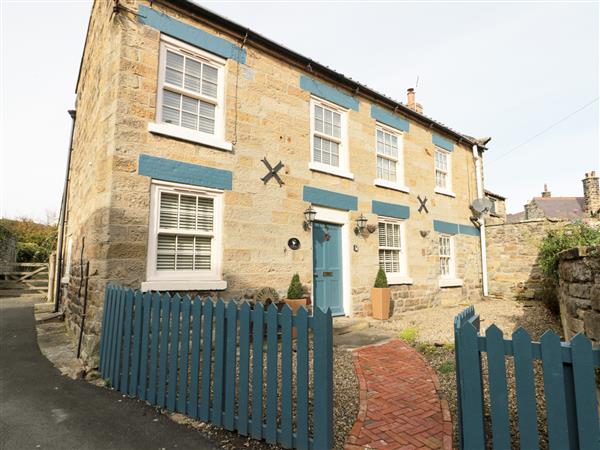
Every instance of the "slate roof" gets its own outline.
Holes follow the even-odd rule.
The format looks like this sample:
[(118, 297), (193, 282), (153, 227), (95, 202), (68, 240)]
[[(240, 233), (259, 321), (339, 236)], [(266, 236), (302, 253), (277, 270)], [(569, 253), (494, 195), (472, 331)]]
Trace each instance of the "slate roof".
[(533, 200), (544, 213), (547, 218), (557, 218), (572, 219), (584, 216), (584, 197), (534, 197)]
[(195, 0), (166, 0), (167, 3), (187, 11), (194, 16), (210, 21), (250, 41), (265, 47), (274, 52), (298, 63), (308, 71), (321, 76), (329, 81), (349, 89), (353, 95), (359, 94), (378, 100), (384, 105), (428, 126), (433, 130), (443, 131), (457, 141), (471, 145), (477, 145), (483, 150), (487, 150), (486, 145), (491, 138), (487, 137), (479, 139), (459, 132), (442, 123), (409, 108), (404, 104), (361, 83), (314, 60), (300, 54), (266, 37), (215, 12), (200, 5)]
[(502, 200), (506, 200), (506, 197), (503, 196), (495, 193), (487, 189), (484, 189), (484, 193), (488, 195), (489, 196)]
[[(555, 219), (575, 219), (584, 217), (585, 213), (584, 204), (584, 197), (534, 197), (532, 200), (543, 212), (546, 218)], [(513, 223), (525, 220), (525, 210), (517, 213), (507, 215), (507, 222)]]

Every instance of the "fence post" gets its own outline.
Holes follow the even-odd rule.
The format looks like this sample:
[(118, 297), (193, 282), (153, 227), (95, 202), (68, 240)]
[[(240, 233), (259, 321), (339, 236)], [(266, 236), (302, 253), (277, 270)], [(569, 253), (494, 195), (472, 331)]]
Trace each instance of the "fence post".
[(333, 408), (332, 393), (333, 393), (332, 362), (332, 338), (330, 334), (332, 330), (332, 320), (331, 311), (329, 307), (325, 313), (318, 306), (315, 310), (313, 318), (314, 322), (313, 334), (314, 344), (314, 412), (314, 448), (321, 449), (330, 449), (332, 446)]
[(470, 322), (465, 322), (460, 324), (459, 339), (460, 352), (456, 354), (460, 362), (460, 374), (459, 372), (461, 403), (460, 401), (461, 416), (461, 428), (462, 446), (466, 449), (474, 449), (485, 448), (485, 438), (483, 412), (483, 399), (481, 363), (478, 345), (478, 332)]

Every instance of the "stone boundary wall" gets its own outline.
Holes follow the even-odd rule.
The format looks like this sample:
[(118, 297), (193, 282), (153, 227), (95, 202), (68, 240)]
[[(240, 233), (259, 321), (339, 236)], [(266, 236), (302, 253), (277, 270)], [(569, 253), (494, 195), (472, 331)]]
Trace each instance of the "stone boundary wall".
[(561, 320), (565, 336), (568, 340), (574, 335), (581, 332), (591, 339), (594, 345), (600, 345), (600, 246), (592, 247), (578, 247), (561, 252), (558, 256), (559, 260), (559, 283), (557, 294), (560, 306)]
[(14, 263), (16, 260), (16, 249), (17, 239), (13, 234), (3, 227), (0, 227), (0, 272), (6, 271), (10, 271), (10, 265), (5, 263)]
[(539, 244), (549, 231), (563, 226), (569, 221), (546, 219), (535, 219), (515, 223), (493, 224), (486, 227), (487, 234), (486, 243), (488, 268), (489, 294), (491, 298), (515, 300), (541, 300), (546, 284), (538, 264)]

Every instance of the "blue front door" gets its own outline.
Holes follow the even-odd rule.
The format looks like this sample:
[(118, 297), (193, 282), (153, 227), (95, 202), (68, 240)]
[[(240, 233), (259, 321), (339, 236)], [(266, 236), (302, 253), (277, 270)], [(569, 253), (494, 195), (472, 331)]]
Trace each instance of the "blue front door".
[(341, 226), (337, 225), (318, 222), (314, 222), (313, 227), (313, 270), (314, 304), (324, 310), (331, 308), (332, 315), (343, 315), (342, 276)]

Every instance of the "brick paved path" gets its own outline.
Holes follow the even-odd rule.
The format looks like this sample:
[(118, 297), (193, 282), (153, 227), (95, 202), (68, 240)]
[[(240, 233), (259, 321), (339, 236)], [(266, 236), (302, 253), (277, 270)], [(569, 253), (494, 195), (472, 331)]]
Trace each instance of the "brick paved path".
[(392, 340), (380, 345), (359, 348), (354, 351), (354, 362), (360, 385), (360, 405), (357, 419), (347, 439), (346, 450), (352, 450), (366, 448), (389, 449), (452, 449), (452, 425), (447, 400), (440, 400), (437, 392), (439, 385), (435, 372), (417, 351), (401, 340)]

